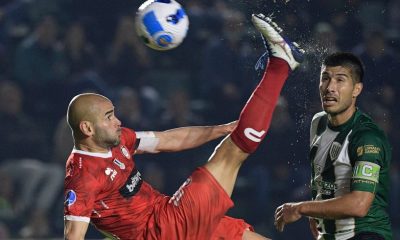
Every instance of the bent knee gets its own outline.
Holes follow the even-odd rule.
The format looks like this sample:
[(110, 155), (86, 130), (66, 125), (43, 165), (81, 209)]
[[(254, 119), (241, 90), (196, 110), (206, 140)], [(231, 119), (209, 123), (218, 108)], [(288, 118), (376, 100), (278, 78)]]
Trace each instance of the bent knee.
[(230, 136), (228, 136), (217, 146), (213, 155), (214, 158), (221, 159), (225, 159), (231, 161), (243, 161), (247, 158), (249, 154), (245, 152), (235, 144), (232, 140)]

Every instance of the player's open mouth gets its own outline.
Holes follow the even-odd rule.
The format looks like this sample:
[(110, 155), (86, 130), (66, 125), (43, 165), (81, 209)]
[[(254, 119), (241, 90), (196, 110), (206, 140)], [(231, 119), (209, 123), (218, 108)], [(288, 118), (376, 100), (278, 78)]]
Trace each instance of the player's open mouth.
[(323, 100), (323, 104), (326, 105), (332, 105), (336, 103), (337, 101), (338, 100), (334, 97), (324, 97)]

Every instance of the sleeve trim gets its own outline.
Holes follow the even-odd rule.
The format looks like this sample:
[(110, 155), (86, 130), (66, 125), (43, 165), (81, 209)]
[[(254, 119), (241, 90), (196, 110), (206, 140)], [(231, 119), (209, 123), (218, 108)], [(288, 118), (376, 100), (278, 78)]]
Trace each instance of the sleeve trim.
[(83, 222), (90, 223), (90, 219), (89, 217), (77, 216), (69, 215), (68, 215), (64, 216), (65, 221), (66, 220), (73, 221), (78, 221)]
[(154, 133), (155, 132), (137, 132), (137, 141), (139, 141), (138, 145), (136, 150), (138, 150), (151, 153), (154, 152), (155, 152), (159, 142), (159, 138), (156, 137)]

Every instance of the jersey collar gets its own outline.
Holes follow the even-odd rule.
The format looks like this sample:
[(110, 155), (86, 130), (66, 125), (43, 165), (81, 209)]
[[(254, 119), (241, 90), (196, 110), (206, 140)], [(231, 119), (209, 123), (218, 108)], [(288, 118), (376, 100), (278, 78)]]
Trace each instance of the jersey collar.
[(350, 127), (354, 125), (354, 122), (356, 118), (360, 115), (359, 109), (357, 107), (356, 110), (353, 114), (350, 119), (349, 119), (344, 123), (338, 126), (332, 126), (328, 120), (328, 125), (329, 129), (334, 130), (332, 131), (338, 132), (342, 131), (348, 127)]
[(76, 153), (89, 156), (104, 158), (108, 158), (112, 157), (112, 153), (110, 149), (107, 153), (106, 153), (86, 152), (88, 151), (78, 150), (74, 148), (72, 151), (72, 153)]

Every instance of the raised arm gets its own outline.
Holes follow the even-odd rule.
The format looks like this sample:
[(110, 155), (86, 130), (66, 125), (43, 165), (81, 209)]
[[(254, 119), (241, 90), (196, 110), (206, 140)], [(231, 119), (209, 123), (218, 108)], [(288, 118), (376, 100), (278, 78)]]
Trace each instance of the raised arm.
[(140, 141), (137, 151), (137, 153), (142, 153), (146, 152), (150, 153), (165, 152), (171, 152), (180, 151), (197, 147), (217, 138), (227, 135), (233, 131), (237, 124), (236, 121), (230, 123), (222, 125), (210, 126), (199, 126), (185, 127), (177, 128), (160, 132), (154, 132), (151, 134), (144, 135), (144, 137), (139, 137)]
[(77, 221), (73, 221), (65, 220), (64, 231), (64, 236), (66, 240), (83, 240), (87, 231), (88, 227), (88, 223), (87, 222)]

